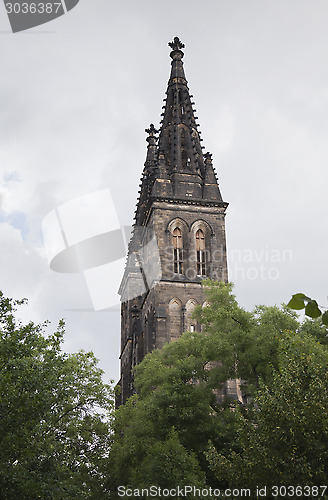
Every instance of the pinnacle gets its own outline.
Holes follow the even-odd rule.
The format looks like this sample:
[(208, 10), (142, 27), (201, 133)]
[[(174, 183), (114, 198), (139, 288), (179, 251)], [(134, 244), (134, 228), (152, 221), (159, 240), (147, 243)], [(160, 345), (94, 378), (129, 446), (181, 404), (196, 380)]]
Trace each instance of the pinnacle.
[(185, 45), (182, 43), (178, 37), (175, 37), (173, 41), (174, 42), (169, 42), (168, 45), (172, 48), (171, 57), (173, 58), (174, 53), (179, 51), (183, 54), (181, 51), (182, 48), (185, 48)]

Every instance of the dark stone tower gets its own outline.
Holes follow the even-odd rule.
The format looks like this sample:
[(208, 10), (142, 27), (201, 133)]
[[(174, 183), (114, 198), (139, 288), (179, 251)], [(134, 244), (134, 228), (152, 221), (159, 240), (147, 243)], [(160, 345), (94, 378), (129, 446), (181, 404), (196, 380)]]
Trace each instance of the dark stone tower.
[(122, 404), (133, 392), (133, 368), (147, 353), (179, 337), (183, 331), (200, 329), (192, 317), (194, 306), (204, 304), (203, 279), (207, 277), (227, 281), (226, 241), (225, 236), (225, 212), (228, 205), (222, 200), (210, 153), (203, 154), (198, 126), (183, 66), (183, 45), (177, 37), (169, 44), (171, 48), (172, 67), (166, 94), (163, 116), (159, 132), (151, 125), (146, 131), (148, 144), (146, 161), (141, 181), (133, 234), (131, 238), (127, 263), (119, 292), (121, 296), (121, 377), (120, 382), (121, 394), (117, 403)]

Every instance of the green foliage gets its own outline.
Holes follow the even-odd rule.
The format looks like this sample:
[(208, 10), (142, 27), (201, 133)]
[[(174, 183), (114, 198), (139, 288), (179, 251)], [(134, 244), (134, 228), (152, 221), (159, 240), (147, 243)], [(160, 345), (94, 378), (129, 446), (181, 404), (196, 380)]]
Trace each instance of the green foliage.
[[(276, 484), (323, 484), (328, 472), (327, 447), (328, 424), (326, 410), (328, 402), (327, 355), (327, 329), (321, 320), (298, 322), (296, 313), (288, 307), (272, 307), (258, 306), (250, 313), (239, 307), (232, 293), (232, 285), (208, 281), (206, 291), (208, 306), (195, 310), (195, 317), (202, 326), (202, 332), (186, 332), (177, 340), (146, 356), (136, 369), (135, 378), (137, 394), (116, 412), (114, 441), (109, 462), (113, 491), (120, 485), (142, 488), (154, 484), (166, 488), (184, 484), (228, 488)], [(222, 390), (229, 379), (242, 380), (243, 404), (222, 398)]]
[(220, 365), (217, 369), (221, 383), (230, 378), (239, 378), (245, 381), (244, 390), (246, 395), (251, 396), (258, 386), (260, 378), (267, 380), (271, 375), (271, 370), (268, 364), (268, 359), (272, 365), (276, 366), (279, 337), (284, 330), (295, 330), (299, 327), (296, 314), (288, 308), (257, 306), (253, 312), (247, 312), (238, 306), (237, 302), (232, 292), (232, 284), (218, 283), (214, 281), (206, 281), (207, 288), (206, 295), (211, 306), (197, 309), (196, 316), (207, 334), (205, 342), (209, 343), (209, 351), (215, 360), (220, 361)]
[(318, 342), (323, 345), (328, 346), (328, 329), (327, 327), (320, 318), (313, 320), (306, 318), (299, 327), (298, 332), (302, 335), (306, 335), (311, 337)]
[(188, 451), (182, 444), (173, 425), (169, 432), (165, 433), (160, 429), (156, 428), (156, 421), (152, 412), (152, 408), (135, 396), (117, 411), (115, 426), (115, 437), (108, 465), (110, 475), (109, 484), (114, 492), (119, 485), (124, 485), (136, 488), (145, 488), (154, 485), (166, 488), (179, 484), (196, 484), (200, 486), (204, 484), (204, 475), (200, 468), (194, 453)]
[(110, 438), (109, 430), (111, 402), (111, 388), (102, 382), (102, 372), (97, 366), (97, 361), (92, 353), (79, 352), (74, 354), (66, 354), (61, 351), (64, 333), (64, 325), (61, 321), (56, 332), (48, 336), (43, 333), (46, 325), (24, 324), (15, 320), (15, 307), (23, 302), (6, 298), (0, 292), (0, 498), (5, 499), (63, 499), (104, 498), (103, 479), (103, 467), (109, 452)]
[(270, 385), (261, 383), (256, 395), (256, 409), (250, 421), (239, 415), (238, 438), (241, 451), (224, 456), (211, 446), (207, 455), (212, 468), (218, 476), (228, 477), (230, 484), (240, 487), (246, 484), (254, 488), (259, 485), (321, 485), (326, 483), (328, 467), (328, 417), (327, 413), (328, 397), (328, 376), (326, 368), (328, 361), (328, 353), (325, 347), (319, 344), (308, 335), (286, 332), (279, 341), (278, 366), (274, 371)]
[(299, 294), (294, 294), (288, 304), (288, 307), (295, 310), (300, 310), (305, 309), (305, 314), (309, 317), (314, 319), (321, 317), (322, 321), (324, 325), (328, 326), (328, 311), (322, 312), (318, 305), (317, 301), (309, 297), (302, 293), (297, 293)]

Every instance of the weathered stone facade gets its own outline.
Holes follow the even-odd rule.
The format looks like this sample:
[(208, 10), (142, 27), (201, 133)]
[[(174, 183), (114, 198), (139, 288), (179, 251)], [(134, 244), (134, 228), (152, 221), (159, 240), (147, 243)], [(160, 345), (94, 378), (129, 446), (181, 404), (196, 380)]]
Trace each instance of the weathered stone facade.
[[(176, 37), (171, 45), (172, 68), (167, 90), (161, 127), (158, 132), (152, 124), (147, 131), (148, 150), (140, 187), (140, 193), (135, 218), (135, 232), (131, 239), (127, 264), (120, 288), (121, 304), (121, 394), (116, 404), (122, 404), (134, 392), (133, 381), (133, 368), (148, 353), (179, 337), (184, 330), (199, 330), (199, 326), (191, 316), (195, 305), (204, 305), (203, 280), (208, 277), (227, 282), (227, 270), (225, 224), (225, 212), (228, 205), (222, 200), (210, 153), (204, 154), (195, 114), (183, 68), (183, 44)], [(150, 277), (145, 270), (147, 258), (149, 267), (160, 267), (160, 276)], [(156, 241), (158, 250), (149, 244), (148, 255), (144, 259), (140, 257), (140, 249), (146, 248), (150, 240)]]

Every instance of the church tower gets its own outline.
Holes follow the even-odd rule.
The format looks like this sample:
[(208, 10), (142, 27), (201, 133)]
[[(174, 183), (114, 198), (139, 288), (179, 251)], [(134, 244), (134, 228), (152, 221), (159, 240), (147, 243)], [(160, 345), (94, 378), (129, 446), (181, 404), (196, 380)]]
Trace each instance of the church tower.
[(133, 382), (133, 368), (148, 353), (179, 337), (185, 331), (199, 330), (199, 326), (191, 316), (195, 305), (204, 305), (203, 281), (206, 277), (227, 282), (227, 271), (225, 225), (225, 212), (228, 204), (222, 200), (210, 153), (204, 153), (197, 118), (183, 67), (184, 46), (176, 36), (170, 44), (171, 72), (164, 101), (162, 117), (159, 131), (151, 124), (147, 131), (147, 154), (141, 181), (133, 231), (125, 270), (119, 291), (121, 298), (121, 378), (119, 383), (121, 391), (117, 404), (123, 404), (134, 391)]

